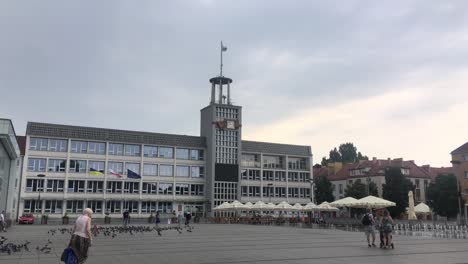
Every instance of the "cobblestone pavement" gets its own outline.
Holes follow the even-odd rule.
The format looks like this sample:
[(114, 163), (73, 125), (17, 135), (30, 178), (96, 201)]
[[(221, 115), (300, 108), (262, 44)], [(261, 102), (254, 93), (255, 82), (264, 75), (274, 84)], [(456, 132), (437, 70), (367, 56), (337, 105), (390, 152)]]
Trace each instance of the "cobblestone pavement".
[[(90, 249), (88, 263), (182, 263), (186, 264), (193, 263), (213, 264), (256, 263), (374, 263), (386, 264), (391, 263), (466, 263), (468, 258), (468, 240), (453, 240), (400, 236), (395, 236), (395, 250), (384, 250), (376, 248), (368, 248), (362, 233), (332, 230), (269, 226), (202, 224), (196, 226), (192, 233), (184, 232), (180, 234), (174, 230), (165, 231), (160, 237), (156, 233), (134, 234), (119, 234), (115, 238), (99, 236), (95, 238), (93, 245)], [(18, 242), (31, 241), (31, 252), (14, 253), (10, 255), (0, 253), (0, 264), (60, 263), (59, 258), (69, 239), (69, 235), (56, 234), (52, 237), (46, 231), (60, 226), (15, 226), (7, 232), (0, 234), (7, 237), (10, 242)], [(36, 246), (43, 246), (49, 237), (52, 242), (52, 252), (48, 254), (37, 253)]]

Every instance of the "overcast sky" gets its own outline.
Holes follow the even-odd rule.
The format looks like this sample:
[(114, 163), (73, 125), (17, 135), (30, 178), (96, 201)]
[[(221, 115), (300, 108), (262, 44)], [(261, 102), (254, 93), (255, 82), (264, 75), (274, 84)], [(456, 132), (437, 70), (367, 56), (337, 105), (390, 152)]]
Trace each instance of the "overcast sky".
[(115, 1), (24, 1), (8, 0), (0, 2), (0, 117), (12, 119), (18, 135), (25, 134), (26, 121), (33, 121), (180, 134), (199, 135), (199, 110), (208, 104), (211, 89), (208, 79), (219, 74), (219, 43), (222, 39), (229, 49), (225, 54), (225, 74), (234, 80), (231, 91), (234, 102), (243, 107), (243, 139), (307, 145), (311, 145), (316, 163), (331, 149), (343, 142), (353, 142), (363, 154), (384, 159), (402, 157), (420, 164), (448, 166), (451, 151), (468, 140), (468, 1), (251, 1)]

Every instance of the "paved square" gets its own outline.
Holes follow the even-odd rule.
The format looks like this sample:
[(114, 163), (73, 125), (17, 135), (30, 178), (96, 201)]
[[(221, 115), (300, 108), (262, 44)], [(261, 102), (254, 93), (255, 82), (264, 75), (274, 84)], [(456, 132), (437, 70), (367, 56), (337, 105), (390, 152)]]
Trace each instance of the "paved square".
[[(405, 263), (466, 263), (468, 258), (468, 240), (460, 240), (430, 239), (417, 237), (395, 236), (396, 250), (384, 250), (376, 248), (368, 248), (361, 233), (332, 230), (269, 226), (200, 224), (196, 226), (192, 233), (185, 232), (181, 234), (173, 230), (165, 231), (162, 236), (158, 236), (155, 232), (135, 235), (121, 234), (114, 238), (100, 236), (96, 238), (93, 245), (90, 249), (88, 263), (201, 263), (205, 264), (264, 263)], [(7, 232), (0, 235), (6, 235), (11, 242), (15, 241), (22, 242), (26, 239), (31, 241), (31, 252), (16, 253), (11, 255), (0, 254), (0, 264), (41, 263), (60, 263), (59, 258), (69, 239), (69, 235), (58, 234), (54, 236), (47, 235), (47, 231), (58, 226), (15, 226)], [(50, 236), (53, 249), (50, 254), (37, 253), (35, 248), (38, 244), (42, 247)]]

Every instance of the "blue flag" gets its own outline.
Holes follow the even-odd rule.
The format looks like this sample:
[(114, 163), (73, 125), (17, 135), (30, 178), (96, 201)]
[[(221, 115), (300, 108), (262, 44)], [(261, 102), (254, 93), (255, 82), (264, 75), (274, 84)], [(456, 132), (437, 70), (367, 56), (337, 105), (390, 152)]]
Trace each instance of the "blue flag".
[(127, 178), (140, 179), (141, 177), (140, 175), (134, 172), (129, 169), (127, 169)]

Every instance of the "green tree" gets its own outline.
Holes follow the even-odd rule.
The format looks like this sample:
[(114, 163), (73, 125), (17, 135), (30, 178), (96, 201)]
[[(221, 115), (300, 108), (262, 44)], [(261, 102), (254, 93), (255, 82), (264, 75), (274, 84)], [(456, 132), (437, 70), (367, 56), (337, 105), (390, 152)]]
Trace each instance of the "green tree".
[(360, 199), (367, 196), (367, 185), (357, 181), (356, 181), (351, 185), (347, 185), (347, 186), (344, 193), (345, 195), (345, 197), (352, 197), (358, 199)]
[(368, 188), (369, 192), (369, 196), (370, 195), (378, 197), (378, 189), (377, 185), (373, 182), (371, 181), (369, 184)]
[(357, 161), (357, 149), (354, 145), (353, 143), (348, 143), (350, 142), (342, 144), (339, 147), (339, 151), (343, 163), (352, 163)]
[(335, 199), (333, 195), (333, 187), (331, 182), (325, 177), (318, 177), (314, 179), (315, 185), (315, 195), (316, 203), (319, 204), (326, 201), (331, 203)]
[(341, 154), (340, 153), (337, 149), (336, 146), (334, 149), (329, 152), (329, 157), (328, 162), (341, 162), (342, 160)]
[(366, 156), (362, 155), (362, 153), (360, 152), (358, 152), (357, 157), (358, 162), (360, 160), (368, 160), (370, 159)]
[(323, 157), (321, 163), (322, 166), (327, 166), (328, 165), (328, 161), (326, 157)]
[(396, 206), (387, 208), (392, 216), (393, 217), (398, 217), (405, 212), (408, 205), (408, 194), (411, 189), (414, 193), (415, 187), (410, 180), (406, 178), (403, 174), (400, 167), (390, 167), (386, 169), (385, 175), (385, 179), (386, 183), (383, 186), (383, 198), (396, 203)]
[(458, 211), (458, 201), (457, 180), (454, 175), (447, 175), (443, 176), (437, 176), (434, 182), (430, 183), (427, 190), (428, 204), (438, 215), (449, 217), (453, 217), (457, 215)]

